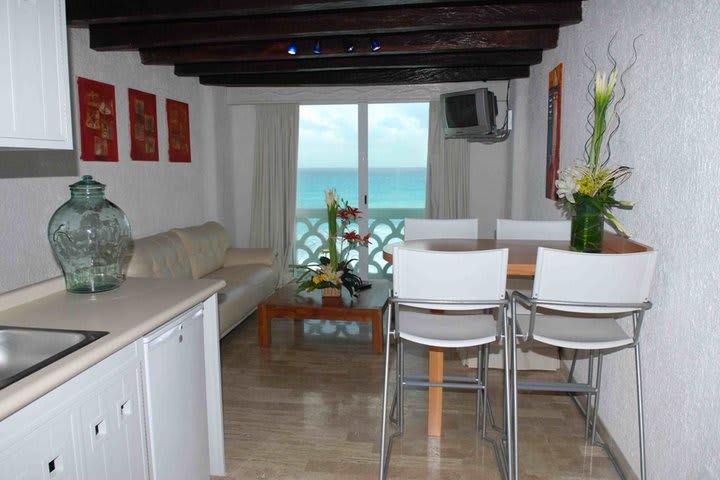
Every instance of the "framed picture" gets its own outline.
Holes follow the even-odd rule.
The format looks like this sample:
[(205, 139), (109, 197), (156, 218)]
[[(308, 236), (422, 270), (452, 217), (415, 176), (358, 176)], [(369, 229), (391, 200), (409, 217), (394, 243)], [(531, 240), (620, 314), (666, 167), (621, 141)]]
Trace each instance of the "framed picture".
[(546, 198), (553, 200), (558, 200), (556, 182), (560, 161), (561, 108), (562, 92), (562, 81), (563, 65), (559, 64), (549, 73), (548, 110), (548, 124), (546, 166)]
[(130, 125), (131, 149), (130, 155), (133, 160), (152, 161), (159, 161), (158, 148), (157, 120), (156, 101), (156, 96), (151, 94), (132, 89), (128, 89), (128, 96)]
[(187, 103), (166, 99), (166, 105), (168, 129), (169, 153), (169, 162), (191, 162), (190, 128), (189, 119), (189, 107)]
[(115, 87), (111, 85), (83, 78), (78, 76), (78, 95), (80, 118), (81, 146), (81, 159), (88, 161), (99, 161), (118, 162), (118, 154), (115, 101)]

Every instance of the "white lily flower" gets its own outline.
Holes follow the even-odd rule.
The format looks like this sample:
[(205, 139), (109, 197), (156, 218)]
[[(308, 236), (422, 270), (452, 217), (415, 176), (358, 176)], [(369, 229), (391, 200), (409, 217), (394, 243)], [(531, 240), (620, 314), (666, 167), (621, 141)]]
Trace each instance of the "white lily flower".
[(330, 206), (336, 203), (336, 191), (333, 187), (333, 189), (329, 189), (325, 191), (325, 195), (326, 205)]

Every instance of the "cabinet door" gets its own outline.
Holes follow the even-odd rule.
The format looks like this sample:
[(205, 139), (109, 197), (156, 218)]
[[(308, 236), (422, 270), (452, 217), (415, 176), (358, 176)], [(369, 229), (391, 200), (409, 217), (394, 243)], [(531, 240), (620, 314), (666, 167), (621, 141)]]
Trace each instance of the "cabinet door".
[(37, 429), (19, 441), (11, 448), (5, 451), (0, 459), (0, 478), (5, 479), (40, 480), (66, 480), (83, 478), (78, 473), (77, 449), (73, 437), (73, 414), (69, 411), (65, 411)]
[(69, 83), (64, 0), (0, 0), (0, 58), (0, 147), (14, 148), (37, 148), (72, 149), (71, 118), (69, 103)]
[(85, 454), (85, 469), (87, 478), (95, 480), (145, 480), (148, 476), (146, 467), (140, 381), (142, 372), (139, 364), (134, 364), (110, 378), (105, 382), (80, 405), (80, 435)]

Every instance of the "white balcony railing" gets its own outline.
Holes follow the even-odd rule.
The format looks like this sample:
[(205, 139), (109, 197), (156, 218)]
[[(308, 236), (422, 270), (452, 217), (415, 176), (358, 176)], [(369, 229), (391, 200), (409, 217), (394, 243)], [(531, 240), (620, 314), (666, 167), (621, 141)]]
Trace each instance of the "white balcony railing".
[[(403, 239), (404, 218), (424, 218), (424, 208), (401, 208), (397, 209), (371, 209), (368, 218), (368, 231), (372, 232), (371, 239), (371, 244), (368, 250), (368, 270), (370, 278), (386, 278), (390, 276), (392, 266), (382, 258), (383, 246)], [(296, 217), (295, 263), (304, 264), (318, 261), (320, 252), (327, 243), (328, 233), (327, 216), (326, 209), (297, 209)], [(357, 251), (350, 252), (350, 258), (357, 258)]]

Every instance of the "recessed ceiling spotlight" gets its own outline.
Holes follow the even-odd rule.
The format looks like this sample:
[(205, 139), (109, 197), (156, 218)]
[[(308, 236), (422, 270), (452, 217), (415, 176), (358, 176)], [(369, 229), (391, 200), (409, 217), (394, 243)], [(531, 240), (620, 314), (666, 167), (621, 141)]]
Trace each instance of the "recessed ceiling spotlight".
[(345, 51), (345, 52), (350, 53), (354, 52), (354, 44), (348, 40), (343, 40), (343, 47)]
[(316, 40), (312, 50), (313, 54), (321, 54), (321, 42), (320, 40)]
[(380, 50), (380, 43), (378, 39), (372, 39), (371, 42), (371, 50), (374, 52)]
[(295, 42), (292, 42), (288, 45), (287, 52), (290, 55), (296, 55), (297, 51), (297, 47)]

